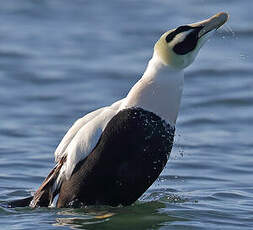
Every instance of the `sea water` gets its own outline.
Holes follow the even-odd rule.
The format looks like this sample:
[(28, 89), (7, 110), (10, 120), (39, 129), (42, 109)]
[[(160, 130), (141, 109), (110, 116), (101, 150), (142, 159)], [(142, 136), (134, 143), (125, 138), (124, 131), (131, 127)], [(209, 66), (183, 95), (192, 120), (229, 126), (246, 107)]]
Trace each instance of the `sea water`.
[[(179, 0), (175, 1), (147, 0), (132, 1), (114, 0), (107, 1), (67, 0), (10, 0), (1, 2), (0, 13), (0, 229), (168, 229), (230, 229), (253, 229), (253, 140), (252, 136), (253, 122), (253, 44), (253, 15), (251, 11), (253, 4), (252, 0), (236, 1)], [(153, 45), (162, 33), (177, 26), (202, 20), (221, 11), (227, 11), (230, 15), (230, 19), (202, 49), (197, 59), (185, 72), (184, 93), (177, 125), (175, 142), (170, 159), (162, 174), (153, 186), (132, 206), (115, 208), (104, 206), (87, 207), (82, 209), (28, 208), (10, 209), (3, 206), (6, 201), (25, 197), (34, 192), (54, 165), (54, 150), (65, 133), (76, 119), (101, 106), (108, 105), (125, 96), (134, 83), (140, 78), (152, 53)]]

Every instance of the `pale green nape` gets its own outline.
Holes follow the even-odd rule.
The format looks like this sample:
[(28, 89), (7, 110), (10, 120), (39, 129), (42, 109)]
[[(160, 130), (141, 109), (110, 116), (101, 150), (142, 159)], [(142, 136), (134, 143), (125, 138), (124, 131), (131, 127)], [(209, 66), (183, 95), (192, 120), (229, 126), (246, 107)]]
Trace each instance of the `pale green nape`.
[(170, 59), (168, 43), (166, 41), (166, 37), (171, 31), (172, 30), (165, 32), (156, 43), (154, 47), (154, 49), (157, 54), (161, 59), (164, 64), (169, 65), (170, 63)]
[(173, 42), (171, 42), (167, 43), (166, 39), (167, 35), (173, 31), (174, 30), (170, 30), (170, 31), (165, 32), (156, 43), (154, 49), (156, 53), (160, 58), (163, 63), (163, 64), (167, 65), (171, 68), (177, 69), (181, 69), (185, 67), (185, 55), (178, 55), (173, 51), (173, 47), (176, 43), (178, 41), (174, 39)]

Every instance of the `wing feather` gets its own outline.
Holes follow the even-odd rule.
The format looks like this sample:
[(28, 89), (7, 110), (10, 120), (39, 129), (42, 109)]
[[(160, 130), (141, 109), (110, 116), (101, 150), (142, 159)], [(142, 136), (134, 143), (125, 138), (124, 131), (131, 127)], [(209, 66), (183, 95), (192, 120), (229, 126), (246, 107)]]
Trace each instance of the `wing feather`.
[(86, 115), (82, 118), (78, 119), (66, 134), (60, 143), (55, 152), (55, 159), (57, 163), (64, 157), (66, 157), (66, 161), (60, 173), (55, 186), (60, 185), (62, 177), (65, 176), (69, 179), (74, 169), (78, 162), (86, 158), (90, 153), (96, 145), (104, 129), (113, 116), (116, 115), (121, 104), (124, 99), (123, 99), (116, 102), (110, 106), (104, 107), (94, 111)]
[(109, 108), (107, 108), (100, 114), (85, 125), (80, 129), (69, 145), (66, 150), (67, 154), (66, 166), (65, 173), (66, 178), (69, 179), (72, 174), (73, 171), (78, 162), (86, 158), (94, 148), (98, 142), (99, 139), (105, 127), (114, 115), (116, 115), (117, 111)]
[(67, 152), (66, 151), (67, 148), (75, 136), (79, 131), (83, 127), (88, 123), (90, 122), (96, 117), (104, 111), (109, 108), (114, 110), (118, 110), (118, 109), (121, 104), (123, 100), (123, 99), (114, 103), (110, 106), (103, 107), (85, 115), (84, 117), (78, 119), (73, 125), (67, 132), (56, 149), (54, 154), (55, 156), (55, 162), (59, 162), (63, 156), (64, 157), (65, 157)]
[(55, 156), (55, 161), (58, 162), (59, 162), (62, 157), (64, 157), (64, 155), (62, 154), (66, 153), (65, 151), (68, 146), (77, 133), (81, 128), (95, 117), (99, 115), (106, 107), (104, 107), (99, 109), (98, 109), (88, 114), (83, 117), (78, 119), (68, 131), (65, 135), (56, 149), (54, 154)]

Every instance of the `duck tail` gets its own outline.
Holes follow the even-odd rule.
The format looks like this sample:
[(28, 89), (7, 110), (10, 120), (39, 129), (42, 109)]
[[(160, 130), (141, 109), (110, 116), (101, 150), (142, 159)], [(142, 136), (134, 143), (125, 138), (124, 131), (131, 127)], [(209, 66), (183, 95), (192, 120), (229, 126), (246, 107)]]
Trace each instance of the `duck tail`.
[(61, 184), (57, 184), (57, 186), (55, 186), (55, 182), (56, 182), (59, 175), (62, 167), (66, 160), (66, 157), (63, 157), (56, 165), (46, 178), (38, 189), (35, 193), (29, 205), (31, 208), (40, 207), (47, 207), (52, 204), (54, 197), (59, 193), (60, 185)]
[(59, 193), (60, 185), (61, 184), (57, 184), (57, 187), (56, 185), (57, 179), (60, 173), (60, 171), (62, 167), (66, 160), (66, 157), (63, 157), (56, 165), (53, 169), (45, 179), (34, 195), (23, 199), (11, 201), (12, 202), (8, 202), (8, 207), (14, 208), (15, 207), (21, 207), (30, 206), (31, 208), (40, 207), (47, 207), (52, 204), (54, 197)]
[(20, 207), (24, 207), (29, 206), (29, 205), (33, 198), (33, 196), (31, 196), (29, 197), (17, 200), (14, 200), (10, 202), (8, 202), (6, 206), (10, 208)]

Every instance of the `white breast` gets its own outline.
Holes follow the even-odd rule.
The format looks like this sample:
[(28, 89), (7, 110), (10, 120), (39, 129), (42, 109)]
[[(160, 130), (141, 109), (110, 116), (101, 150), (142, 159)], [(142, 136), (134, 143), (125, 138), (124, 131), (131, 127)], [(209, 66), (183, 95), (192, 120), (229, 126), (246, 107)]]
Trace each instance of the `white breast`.
[(182, 71), (173, 70), (164, 65), (154, 56), (149, 63), (146, 71), (143, 76), (131, 90), (127, 96), (125, 100), (121, 105), (119, 109), (134, 107), (140, 107), (149, 111), (153, 112), (172, 125), (175, 125), (179, 109), (183, 87), (184, 80), (184, 76)]

